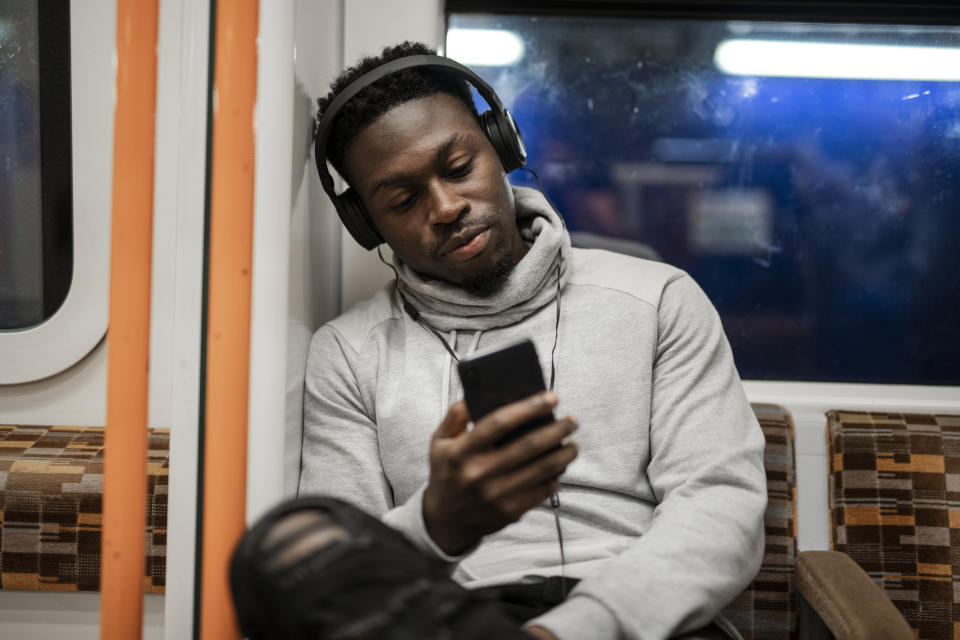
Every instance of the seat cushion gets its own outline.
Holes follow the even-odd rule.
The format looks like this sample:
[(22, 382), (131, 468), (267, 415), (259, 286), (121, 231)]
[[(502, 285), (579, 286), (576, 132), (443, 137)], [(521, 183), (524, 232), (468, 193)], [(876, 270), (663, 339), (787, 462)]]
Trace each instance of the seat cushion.
[(766, 542), (763, 564), (754, 582), (723, 611), (723, 615), (734, 624), (746, 640), (785, 640), (797, 637), (797, 619), (799, 602), (794, 586), (797, 549), (796, 536), (796, 485), (794, 443), (794, 426), (789, 412), (777, 405), (753, 404), (752, 408), (758, 419), (766, 440), (764, 459), (768, 491), (768, 503), (764, 519)]
[[(0, 426), (0, 587), (7, 589), (53, 591), (99, 591), (104, 429), (96, 427), (31, 426)], [(150, 430), (148, 460), (145, 592), (163, 593), (165, 581), (166, 512), (167, 505), (169, 430)]]
[(919, 638), (960, 638), (960, 444), (960, 415), (860, 412), (836, 410), (828, 412), (829, 505), (833, 548), (852, 557), (897, 606)]

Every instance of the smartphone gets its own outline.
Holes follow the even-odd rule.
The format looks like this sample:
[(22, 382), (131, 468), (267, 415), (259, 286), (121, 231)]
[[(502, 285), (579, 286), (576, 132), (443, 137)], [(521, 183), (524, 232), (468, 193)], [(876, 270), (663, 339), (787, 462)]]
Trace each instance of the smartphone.
[[(464, 391), (464, 396), (471, 418), (475, 422), (495, 409), (530, 396), (545, 390), (544, 379), (535, 348), (531, 341), (527, 340), (499, 351), (459, 363), (458, 369)], [(496, 442), (494, 446), (503, 446), (537, 428), (555, 422), (552, 412), (518, 427)]]

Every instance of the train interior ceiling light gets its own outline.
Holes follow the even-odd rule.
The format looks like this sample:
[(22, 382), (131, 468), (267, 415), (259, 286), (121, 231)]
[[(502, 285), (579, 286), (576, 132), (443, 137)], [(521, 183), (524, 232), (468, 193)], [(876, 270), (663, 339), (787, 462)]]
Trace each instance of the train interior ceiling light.
[(507, 66), (515, 64), (521, 60), (524, 54), (524, 44), (521, 38), (514, 32), (496, 29), (477, 29), (453, 28), (448, 31), (446, 43), (447, 49), (446, 53), (448, 57), (469, 66)]
[(716, 48), (714, 62), (721, 71), (731, 75), (880, 80), (960, 81), (960, 48), (865, 44), (735, 39), (722, 41)]

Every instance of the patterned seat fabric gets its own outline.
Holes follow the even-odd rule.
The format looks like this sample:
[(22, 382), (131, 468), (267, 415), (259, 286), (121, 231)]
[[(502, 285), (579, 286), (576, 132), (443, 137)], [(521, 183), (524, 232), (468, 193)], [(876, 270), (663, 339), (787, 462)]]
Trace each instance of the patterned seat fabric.
[(829, 411), (828, 417), (829, 501), (833, 548), (851, 556), (884, 591), (905, 617), (919, 639), (960, 638), (960, 416), (840, 411)]
[[(104, 429), (95, 427), (0, 426), (0, 588), (9, 589), (55, 591), (99, 591)], [(168, 470), (169, 430), (150, 430), (148, 465), (145, 592), (164, 592)]]
[(723, 615), (734, 624), (746, 640), (789, 640), (797, 637), (798, 596), (794, 588), (795, 567), (797, 552), (796, 523), (796, 486), (794, 444), (794, 426), (789, 413), (779, 405), (753, 404), (753, 408), (766, 438), (764, 458), (768, 490), (768, 504), (765, 516), (765, 552), (762, 566), (754, 582), (723, 611)]

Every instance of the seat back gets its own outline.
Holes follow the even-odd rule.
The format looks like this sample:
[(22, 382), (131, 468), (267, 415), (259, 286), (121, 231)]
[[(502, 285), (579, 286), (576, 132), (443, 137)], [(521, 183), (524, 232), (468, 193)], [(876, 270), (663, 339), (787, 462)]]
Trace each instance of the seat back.
[(765, 552), (762, 566), (754, 581), (721, 613), (737, 627), (745, 640), (790, 640), (797, 637), (797, 626), (799, 599), (794, 587), (797, 550), (796, 517), (796, 479), (794, 445), (794, 428), (791, 416), (782, 406), (766, 404), (752, 404), (766, 440), (764, 457), (768, 494), (768, 503), (765, 515)]
[[(59, 591), (99, 591), (100, 578), (104, 429), (100, 427), (0, 426), (0, 589)], [(165, 566), (169, 430), (151, 429), (148, 446), (145, 592), (162, 594), (165, 584)]]
[(919, 639), (960, 638), (960, 415), (942, 415), (843, 411), (828, 411), (829, 502), (833, 550), (844, 552), (858, 563), (898, 608)]

